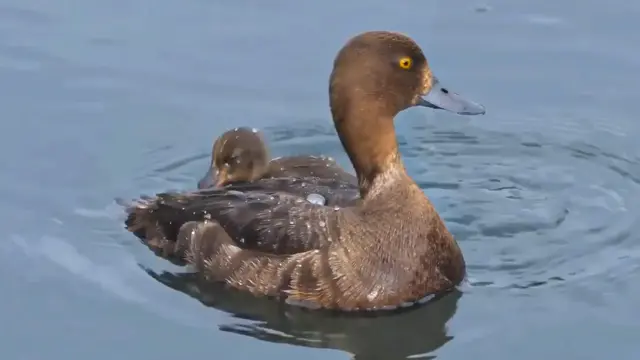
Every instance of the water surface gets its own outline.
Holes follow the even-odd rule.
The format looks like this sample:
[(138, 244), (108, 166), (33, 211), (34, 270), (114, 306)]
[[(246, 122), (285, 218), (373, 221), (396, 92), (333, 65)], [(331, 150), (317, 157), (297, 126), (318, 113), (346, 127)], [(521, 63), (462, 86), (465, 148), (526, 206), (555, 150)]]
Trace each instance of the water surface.
[[(640, 247), (638, 243), (640, 195), (640, 124), (637, 119), (640, 61), (637, 36), (640, 5), (631, 2), (563, 1), (544, 3), (532, 0), (471, 2), (415, 1), (282, 2), (190, 0), (184, 1), (69, 0), (64, 2), (3, 0), (0, 4), (0, 193), (0, 225), (4, 234), (0, 249), (2, 354), (5, 359), (128, 358), (144, 359), (215, 358), (348, 359), (401, 359), (411, 355), (447, 359), (489, 358), (636, 359), (640, 353), (639, 301), (640, 297)], [(450, 88), (487, 106), (487, 116), (470, 118), (420, 108), (402, 112), (395, 123), (408, 170), (432, 200), (461, 245), (469, 265), (469, 281), (457, 292), (412, 312), (387, 317), (362, 319), (321, 317), (230, 292), (205, 297), (179, 270), (154, 256), (122, 228), (123, 213), (113, 200), (171, 189), (191, 189), (206, 167), (212, 139), (225, 130), (239, 125), (263, 128), (275, 154), (324, 153), (349, 166), (333, 130), (327, 106), (327, 79), (335, 53), (350, 35), (371, 29), (390, 29), (410, 33), (424, 48), (435, 72)]]

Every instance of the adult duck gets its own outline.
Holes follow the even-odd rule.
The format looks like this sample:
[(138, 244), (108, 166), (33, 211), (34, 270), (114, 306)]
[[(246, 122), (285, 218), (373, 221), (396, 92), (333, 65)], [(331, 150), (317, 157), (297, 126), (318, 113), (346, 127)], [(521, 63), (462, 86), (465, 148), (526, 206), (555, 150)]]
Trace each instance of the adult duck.
[(347, 311), (390, 309), (415, 304), (435, 294), (450, 290), (464, 279), (466, 267), (461, 249), (424, 193), (406, 172), (398, 150), (393, 121), (398, 112), (414, 106), (423, 106), (468, 115), (484, 114), (484, 108), (441, 86), (432, 74), (422, 50), (410, 37), (394, 32), (374, 31), (360, 34), (347, 41), (335, 59), (329, 86), (331, 112), (338, 135), (355, 169), (361, 199), (356, 205), (343, 208), (313, 204), (285, 189), (313, 185), (322, 187), (322, 178), (283, 178), (259, 180), (250, 184), (229, 185), (224, 188), (185, 193), (164, 193), (130, 206), (126, 225), (155, 251), (167, 252), (191, 264), (207, 279), (255, 294), (278, 298), (290, 304)]

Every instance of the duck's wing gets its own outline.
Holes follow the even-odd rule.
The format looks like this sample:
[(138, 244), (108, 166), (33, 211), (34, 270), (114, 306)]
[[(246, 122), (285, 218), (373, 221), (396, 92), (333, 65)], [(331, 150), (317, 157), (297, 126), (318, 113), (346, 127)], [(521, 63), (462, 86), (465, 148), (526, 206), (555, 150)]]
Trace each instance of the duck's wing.
[[(388, 310), (412, 305), (432, 289), (418, 287), (407, 289), (402, 287), (409, 281), (401, 268), (394, 268), (373, 254), (361, 255), (362, 245), (354, 249), (351, 242), (333, 241), (325, 241), (317, 248), (289, 254), (281, 254), (242, 247), (215, 221), (190, 221), (182, 225), (176, 248), (185, 253), (185, 262), (193, 266), (198, 274), (208, 281), (225, 284), (240, 290), (247, 291), (255, 295), (264, 295), (278, 298), (292, 305), (313, 308), (327, 308), (347, 310)], [(349, 208), (336, 214), (335, 221), (357, 224), (358, 218)], [(449, 288), (454, 285), (445, 278), (437, 278)], [(382, 267), (385, 271), (371, 271)], [(397, 272), (400, 276), (388, 276)], [(332, 234), (330, 229), (326, 234)]]
[(340, 275), (344, 275), (344, 269), (352, 269), (336, 264), (343, 263), (342, 257), (336, 258), (331, 248), (335, 244), (328, 244), (318, 249), (289, 254), (277, 254), (243, 248), (227, 234), (225, 230), (215, 221), (186, 222), (183, 226), (189, 235), (181, 237), (187, 250), (186, 260), (208, 281), (223, 283), (240, 290), (247, 291), (255, 295), (264, 295), (279, 298), (292, 305), (314, 308), (340, 308), (347, 309), (372, 308), (369, 299), (361, 296), (373, 284), (352, 284), (341, 280)]
[(270, 161), (268, 169), (267, 176), (274, 177), (293, 177), (297, 178), (310, 177), (316, 177), (326, 179), (333, 179), (357, 186), (357, 177), (343, 169), (333, 158), (324, 156), (302, 155), (298, 156), (294, 156), (275, 158)]
[[(349, 185), (333, 180), (315, 178), (301, 179), (279, 178), (277, 179), (265, 179), (252, 183), (230, 185), (224, 188), (182, 193), (161, 193), (152, 198), (143, 199), (129, 206), (127, 210), (128, 214), (126, 221), (127, 229), (137, 235), (148, 246), (165, 257), (171, 258), (171, 251), (178, 241), (181, 228), (186, 222), (210, 220), (217, 222), (240, 248), (276, 254), (291, 254), (319, 248), (330, 238), (330, 229), (334, 218), (330, 215), (338, 209), (334, 204), (328, 201), (324, 204), (308, 201), (309, 195), (327, 196), (327, 199), (341, 198), (345, 204), (349, 196), (354, 203), (359, 195)], [(332, 198), (328, 194), (337, 195)]]

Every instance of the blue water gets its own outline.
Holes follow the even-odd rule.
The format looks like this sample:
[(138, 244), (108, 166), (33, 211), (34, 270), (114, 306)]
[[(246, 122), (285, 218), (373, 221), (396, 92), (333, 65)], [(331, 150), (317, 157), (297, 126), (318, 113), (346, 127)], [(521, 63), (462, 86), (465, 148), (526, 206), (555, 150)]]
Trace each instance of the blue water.
[[(640, 354), (640, 224), (640, 123), (638, 117), (640, 54), (638, 43), (640, 4), (626, 1), (576, 1), (490, 0), (485, 2), (360, 0), (336, 2), (309, 1), (117, 0), (1, 0), (0, 7), (0, 228), (3, 236), (0, 245), (0, 358), (5, 359), (163, 359), (186, 358), (229, 359), (277, 358), (284, 359), (401, 359), (411, 355), (444, 359), (637, 359)], [(223, 130), (241, 125), (263, 128), (275, 155), (323, 152), (350, 166), (333, 131), (328, 109), (327, 80), (334, 55), (348, 37), (373, 28), (406, 32), (422, 45), (436, 74), (449, 88), (487, 106), (487, 116), (470, 118), (418, 108), (401, 113), (396, 122), (406, 167), (434, 203), (463, 248), (469, 267), (469, 280), (458, 292), (410, 313), (373, 319), (330, 318), (297, 311), (279, 312), (271, 303), (224, 292), (208, 299), (195, 293), (187, 281), (166, 276), (158, 281), (144, 270), (179, 271), (147, 250), (123, 228), (123, 212), (114, 200), (171, 189), (191, 189), (206, 167), (211, 143)]]

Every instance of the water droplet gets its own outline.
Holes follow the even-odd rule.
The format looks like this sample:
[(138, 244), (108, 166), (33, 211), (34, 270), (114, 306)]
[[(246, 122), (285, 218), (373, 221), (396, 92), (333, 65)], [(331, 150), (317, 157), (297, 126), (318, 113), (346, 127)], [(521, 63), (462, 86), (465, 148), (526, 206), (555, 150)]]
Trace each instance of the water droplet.
[(373, 290), (367, 295), (367, 299), (371, 302), (372, 302), (377, 298), (379, 294), (381, 289), (379, 285), (376, 285)]
[(318, 205), (325, 205), (326, 201), (326, 199), (321, 195), (316, 193), (312, 193), (307, 196), (307, 201), (309, 201), (311, 203)]

